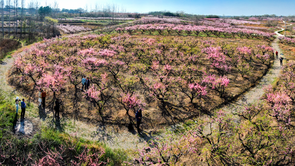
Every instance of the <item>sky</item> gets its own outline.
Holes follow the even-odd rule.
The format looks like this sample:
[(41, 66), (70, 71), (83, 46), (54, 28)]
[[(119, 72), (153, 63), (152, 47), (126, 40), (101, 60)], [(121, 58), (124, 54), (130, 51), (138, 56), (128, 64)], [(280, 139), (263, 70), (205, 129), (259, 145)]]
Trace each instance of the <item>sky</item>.
[[(86, 9), (86, 5), (88, 10), (94, 10), (96, 4), (100, 8), (107, 5), (115, 5), (127, 12), (147, 13), (151, 11), (165, 11), (176, 12), (180, 11), (191, 14), (210, 15), (210, 14), (215, 15), (226, 16), (230, 15), (241, 16), (257, 15), (270, 14), (282, 15), (286, 16), (295, 15), (295, 0), (209, 0), (144, 0), (81, 0), (57, 0), (59, 8), (75, 9), (80, 8)], [(55, 0), (37, 0), (42, 6), (53, 4)]]

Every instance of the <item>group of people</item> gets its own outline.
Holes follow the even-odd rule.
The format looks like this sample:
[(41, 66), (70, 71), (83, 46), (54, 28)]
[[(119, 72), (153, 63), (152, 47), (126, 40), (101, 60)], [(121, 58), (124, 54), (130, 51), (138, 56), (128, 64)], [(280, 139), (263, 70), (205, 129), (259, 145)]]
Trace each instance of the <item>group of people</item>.
[[(16, 114), (18, 114), (19, 107), (19, 103), (21, 100), (21, 122), (25, 121), (24, 120), (25, 115), (26, 107), (25, 99), (20, 100), (19, 97), (16, 97), (15, 101), (16, 107)], [(44, 109), (45, 109), (46, 97), (46, 91), (41, 89), (40, 89), (39, 93), (39, 97), (38, 101), (39, 103), (39, 107), (43, 108)], [(59, 114), (60, 110), (61, 100), (57, 99), (55, 101), (55, 106), (54, 108), (55, 112), (55, 116), (59, 118)]]
[(20, 97), (16, 97), (15, 104), (16, 102), (16, 114), (18, 114), (19, 104), (20, 100), (21, 102), (21, 122), (25, 121), (24, 120), (25, 115), (26, 107), (25, 99), (22, 99), (22, 101), (18, 98)]
[(81, 83), (82, 81), (82, 86), (81, 91), (85, 90), (83, 89), (88, 90), (89, 89), (90, 83), (89, 77), (85, 78), (83, 75), (82, 79)]
[[(286, 59), (281, 56), (279, 59), (280, 61), (280, 65), (283, 66), (283, 60)], [(276, 58), (278, 58), (278, 51), (276, 51), (275, 54), (276, 54)]]
[[(15, 104), (16, 102), (16, 114), (18, 114), (19, 104), (20, 100), (21, 101), (21, 111), (22, 109), (21, 116), (21, 121), (24, 121), (24, 119), (26, 107), (25, 99), (22, 99), (22, 101), (18, 98), (20, 97), (16, 97)], [(47, 95), (45, 90), (41, 89), (40, 89), (39, 93), (39, 97), (38, 101), (39, 103), (39, 107), (43, 107), (43, 109), (45, 109), (45, 105), (46, 97)], [(140, 126), (142, 119), (142, 110), (143, 109), (139, 108), (136, 113), (135, 117), (137, 122), (136, 125), (138, 131), (140, 134)], [(61, 100), (57, 98), (55, 101), (55, 105), (54, 107), (55, 113), (55, 117), (59, 118), (60, 107), (61, 105)], [(83, 91), (84, 89), (87, 90), (88, 90), (89, 86), (90, 86), (90, 82), (89, 77), (85, 78), (84, 76), (82, 79), (82, 86), (81, 90)]]

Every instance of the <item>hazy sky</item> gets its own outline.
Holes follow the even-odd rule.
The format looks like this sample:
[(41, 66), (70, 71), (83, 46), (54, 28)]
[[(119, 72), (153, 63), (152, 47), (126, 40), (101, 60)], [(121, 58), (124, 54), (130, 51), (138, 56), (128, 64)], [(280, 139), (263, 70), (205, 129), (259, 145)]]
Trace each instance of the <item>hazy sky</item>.
[[(88, 10), (95, 8), (96, 3), (100, 8), (105, 5), (110, 5), (115, 4), (121, 8), (125, 9), (128, 12), (133, 12), (146, 13), (150, 11), (164, 11), (164, 10), (173, 12), (182, 11), (186, 13), (198, 14), (207, 15), (211, 14), (220, 15), (260, 15), (264, 14), (289, 15), (295, 15), (295, 0), (56, 0), (59, 4), (59, 8), (66, 8), (70, 9), (83, 8), (85, 9), (87, 4)], [(53, 4), (55, 0), (38, 0), (42, 5), (48, 4)], [(28, 2), (29, 0), (25, 0)]]

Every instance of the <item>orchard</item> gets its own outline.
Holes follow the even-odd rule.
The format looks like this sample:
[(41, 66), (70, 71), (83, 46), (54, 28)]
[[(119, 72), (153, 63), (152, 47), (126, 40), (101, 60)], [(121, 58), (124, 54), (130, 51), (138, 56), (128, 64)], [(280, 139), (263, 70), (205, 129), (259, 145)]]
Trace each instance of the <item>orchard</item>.
[[(53, 110), (53, 102), (59, 97), (65, 104), (65, 115), (84, 121), (98, 122), (111, 125), (115, 124), (129, 126), (134, 123), (134, 114), (138, 108), (144, 108), (144, 128), (149, 128), (163, 126), (198, 116), (203, 113), (210, 114), (213, 109), (222, 104), (230, 102), (261, 78), (270, 66), (273, 59), (273, 49), (267, 46), (267, 42), (242, 39), (239, 43), (233, 43), (228, 39), (218, 39), (174, 36), (176, 37), (140, 36), (131, 36), (127, 34), (116, 34), (112, 35), (104, 35), (72, 36), (52, 39), (36, 44), (18, 56), (11, 72), (10, 82), (19, 89), (24, 91), (31, 96), (31, 100), (36, 101), (39, 88), (47, 91), (49, 95), (49, 109)], [(81, 91), (81, 81), (83, 76), (88, 77), (91, 83), (89, 89)]]

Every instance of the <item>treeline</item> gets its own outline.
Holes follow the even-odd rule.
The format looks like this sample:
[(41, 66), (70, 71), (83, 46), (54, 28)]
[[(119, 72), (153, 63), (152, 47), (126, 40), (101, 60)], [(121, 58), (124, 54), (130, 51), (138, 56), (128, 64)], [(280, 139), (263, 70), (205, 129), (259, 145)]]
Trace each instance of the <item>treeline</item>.
[(52, 21), (52, 19), (43, 19), (47, 16), (53, 17), (57, 17), (58, 9), (58, 5), (59, 4), (55, 3), (53, 8), (48, 6), (44, 7), (40, 6), (38, 1), (32, 2), (25, 4), (25, 0), (6, 0), (8, 1), (0, 0), (1, 14), (1, 18), (0, 30), (2, 38), (11, 38), (24, 40), (28, 43), (34, 42), (40, 39), (54, 37), (59, 35), (60, 33), (56, 30), (55, 25), (58, 21)]

